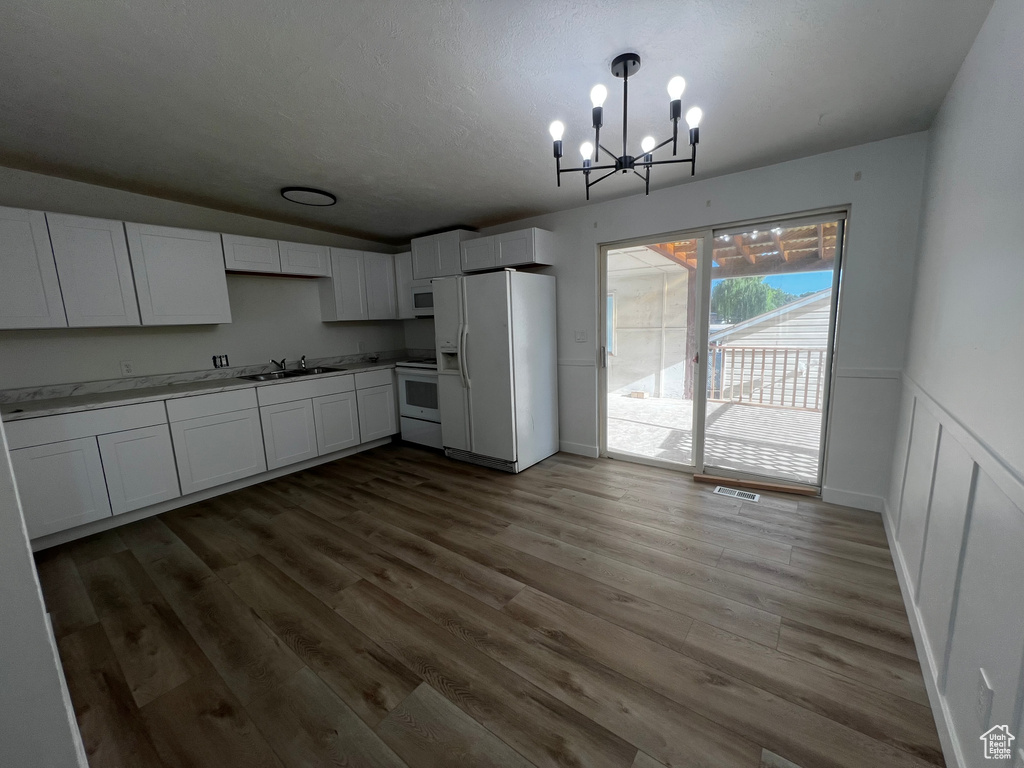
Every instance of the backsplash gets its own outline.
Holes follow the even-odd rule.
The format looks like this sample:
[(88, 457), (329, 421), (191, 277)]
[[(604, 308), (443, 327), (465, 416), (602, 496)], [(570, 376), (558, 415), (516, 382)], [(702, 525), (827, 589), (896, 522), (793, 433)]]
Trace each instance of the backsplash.
[[(245, 366), (103, 380), (39, 386), (5, 390), (0, 390), (0, 403), (8, 403), (88, 395), (211, 380), (234, 378), (267, 372), (275, 369), (269, 364)], [(395, 361), (412, 357), (433, 356), (434, 349), (400, 349), (388, 351), (306, 359), (308, 367), (323, 366), (348, 365), (369, 362), (376, 358), (383, 362)], [(291, 361), (288, 367), (295, 367), (298, 361)]]

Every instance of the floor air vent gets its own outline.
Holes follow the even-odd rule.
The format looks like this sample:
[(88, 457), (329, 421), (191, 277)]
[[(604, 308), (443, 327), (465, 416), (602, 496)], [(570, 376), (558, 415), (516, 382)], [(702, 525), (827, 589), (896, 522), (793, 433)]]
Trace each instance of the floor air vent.
[(756, 494), (745, 491), (720, 486), (717, 486), (713, 493), (717, 494), (740, 499), (746, 501), (758, 502), (760, 497), (759, 494)]

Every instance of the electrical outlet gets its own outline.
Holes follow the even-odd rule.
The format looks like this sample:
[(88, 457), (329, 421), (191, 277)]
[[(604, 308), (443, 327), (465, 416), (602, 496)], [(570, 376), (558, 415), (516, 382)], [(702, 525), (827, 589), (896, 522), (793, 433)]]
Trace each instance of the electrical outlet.
[(227, 355), (213, 355), (212, 358), (214, 367), (219, 368), (228, 367), (229, 363)]
[(979, 725), (983, 731), (988, 728), (994, 696), (994, 690), (984, 669), (979, 667), (979, 676), (976, 697), (976, 713)]
[(575, 333), (575, 343), (585, 343), (587, 340), (587, 334), (586, 330), (576, 330)]
[(128, 360), (120, 361), (120, 368), (122, 376), (130, 376), (134, 375), (134, 366), (132, 361)]

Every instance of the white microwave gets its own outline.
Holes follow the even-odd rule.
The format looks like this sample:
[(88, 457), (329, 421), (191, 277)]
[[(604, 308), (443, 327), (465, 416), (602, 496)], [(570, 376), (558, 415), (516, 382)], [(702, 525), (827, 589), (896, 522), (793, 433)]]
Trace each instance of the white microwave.
[(414, 281), (411, 288), (413, 313), (417, 317), (426, 317), (434, 315), (434, 298), (432, 286), (429, 280), (422, 280), (418, 281)]

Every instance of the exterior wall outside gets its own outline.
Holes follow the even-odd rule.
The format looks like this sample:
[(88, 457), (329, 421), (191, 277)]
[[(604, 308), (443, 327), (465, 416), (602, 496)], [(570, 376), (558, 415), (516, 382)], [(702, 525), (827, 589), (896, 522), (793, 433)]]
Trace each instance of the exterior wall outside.
[(730, 346), (825, 348), (827, 344), (830, 308), (830, 298), (826, 297), (806, 306), (780, 315), (775, 319), (722, 335), (721, 344)]

